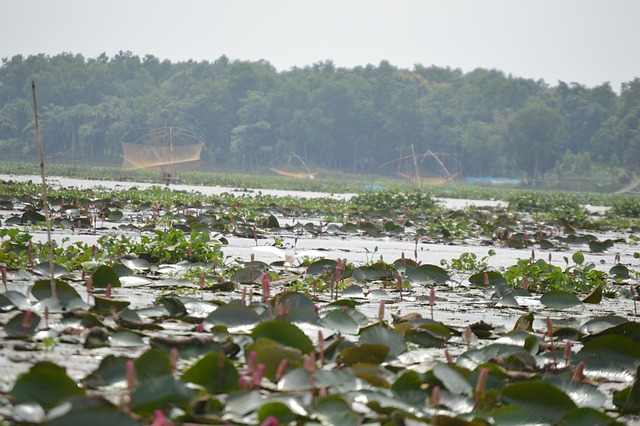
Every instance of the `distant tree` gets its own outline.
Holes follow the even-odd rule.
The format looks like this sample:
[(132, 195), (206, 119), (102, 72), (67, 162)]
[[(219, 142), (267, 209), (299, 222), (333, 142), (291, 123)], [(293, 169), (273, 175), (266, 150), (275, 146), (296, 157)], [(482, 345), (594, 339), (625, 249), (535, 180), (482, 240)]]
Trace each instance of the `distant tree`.
[(508, 123), (507, 134), (507, 139), (512, 158), (519, 170), (525, 173), (533, 179), (534, 184), (544, 172), (552, 168), (558, 158), (560, 152), (560, 143), (565, 132), (563, 119), (558, 111), (539, 103), (530, 103), (523, 109), (517, 112)]

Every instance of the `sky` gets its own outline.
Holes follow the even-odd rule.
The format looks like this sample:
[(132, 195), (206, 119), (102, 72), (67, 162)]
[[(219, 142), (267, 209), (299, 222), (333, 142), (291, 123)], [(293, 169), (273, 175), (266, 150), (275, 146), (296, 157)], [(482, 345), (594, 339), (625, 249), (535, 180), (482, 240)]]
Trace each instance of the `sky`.
[(191, 60), (211, 62), (224, 55), (232, 60), (267, 61), (280, 71), (330, 60), (338, 67), (377, 65), (384, 60), (399, 68), (413, 69), (414, 65), (448, 67), (468, 72), (477, 68), (496, 69), (512, 76), (543, 80), (552, 87), (560, 81), (592, 87), (608, 82), (618, 92), (621, 84), (640, 76), (640, 0), (252, 0), (0, 0), (0, 59), (17, 55), (79, 53), (91, 59), (105, 52), (110, 58), (120, 51), (130, 51), (141, 57), (148, 54), (175, 62)]

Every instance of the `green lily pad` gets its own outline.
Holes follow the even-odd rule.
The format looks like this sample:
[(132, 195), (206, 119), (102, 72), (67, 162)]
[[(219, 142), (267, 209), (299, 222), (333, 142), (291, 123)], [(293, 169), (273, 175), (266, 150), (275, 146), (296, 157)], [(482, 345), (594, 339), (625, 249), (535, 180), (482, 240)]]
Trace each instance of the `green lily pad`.
[(316, 413), (322, 424), (329, 425), (356, 426), (361, 424), (361, 416), (352, 409), (350, 404), (349, 404), (339, 395), (332, 395), (320, 399), (317, 404), (316, 409)]
[(378, 325), (374, 325), (366, 328), (361, 331), (360, 344), (374, 344), (387, 346), (389, 348), (388, 359), (393, 358), (407, 350), (406, 344), (402, 336), (394, 330), (388, 329)]
[(312, 275), (321, 275), (332, 272), (337, 267), (337, 261), (330, 259), (320, 259), (311, 263), (307, 268), (307, 274)]
[(94, 306), (91, 310), (102, 313), (109, 313), (113, 311), (119, 312), (125, 309), (130, 305), (130, 301), (119, 300), (98, 296), (94, 296)]
[(455, 395), (461, 395), (472, 396), (473, 392), (473, 388), (467, 379), (461, 375), (457, 368), (441, 363), (435, 366), (432, 371), (433, 375), (441, 382), (448, 391)]
[[(4, 330), (7, 336), (17, 338), (24, 338), (33, 336), (35, 334), (41, 319), (39, 315), (31, 311), (19, 313), (12, 317), (4, 326)], [(25, 321), (27, 316), (29, 316), (29, 320)]]
[(108, 355), (102, 359), (102, 360), (97, 368), (85, 377), (83, 381), (84, 385), (90, 388), (95, 388), (113, 385), (118, 382), (124, 382), (126, 371), (126, 365), (130, 358), (122, 356)]
[(260, 337), (266, 337), (279, 342), (287, 346), (299, 349), (303, 353), (308, 353), (314, 350), (313, 343), (305, 333), (296, 326), (285, 321), (279, 320), (273, 320), (260, 323), (253, 330), (251, 334), (254, 340)]
[(177, 350), (180, 358), (190, 358), (199, 357), (207, 353), (223, 351), (222, 345), (208, 337), (202, 337), (198, 336), (189, 338), (169, 338), (156, 336), (152, 338), (150, 343), (151, 347), (160, 349), (167, 353), (169, 353), (173, 347)]
[(435, 283), (436, 284), (444, 284), (451, 279), (447, 271), (436, 265), (426, 264), (407, 271), (407, 277), (410, 282), (414, 284), (419, 284), (423, 285)]
[[(72, 300), (81, 298), (77, 292), (68, 282), (57, 279), (55, 281), (56, 295), (62, 305), (68, 305)], [(34, 297), (39, 300), (43, 300), (52, 297), (51, 284), (50, 279), (42, 279), (36, 281), (33, 286), (31, 291)]]
[(629, 413), (636, 414), (640, 413), (640, 366), (636, 372), (636, 377), (632, 385), (620, 391), (614, 391), (613, 399), (613, 403), (620, 409), (623, 414), (627, 414)]
[(93, 285), (94, 288), (107, 288), (110, 283), (112, 288), (120, 287), (121, 283), (119, 278), (115, 271), (110, 267), (106, 265), (101, 265), (94, 271), (92, 275)]
[(344, 334), (357, 334), (359, 330), (359, 326), (353, 318), (345, 311), (340, 309), (336, 309), (327, 313), (321, 320), (322, 326), (328, 328), (338, 331)]
[(354, 346), (348, 346), (344, 347), (338, 356), (337, 361), (338, 362), (347, 366), (350, 366), (362, 363), (373, 364), (381, 364), (387, 359), (389, 351), (389, 347), (381, 344), (361, 344)]
[(572, 356), (572, 363), (583, 361), (585, 362), (585, 369), (587, 372), (592, 371), (602, 377), (609, 377), (617, 379), (630, 379), (640, 364), (640, 343), (634, 341), (626, 337), (618, 335), (601, 335), (588, 340), (577, 354)]
[(616, 420), (608, 416), (604, 413), (592, 407), (579, 407), (568, 412), (558, 421), (557, 426), (582, 426), (587, 425), (610, 426), (622, 426), (622, 424)]
[(570, 411), (576, 408), (576, 406), (569, 396), (551, 384), (541, 381), (528, 381), (524, 382), (520, 382), (505, 386), (501, 392), (501, 398), (505, 403), (514, 405), (525, 409), (537, 416), (545, 422), (556, 423), (565, 415)]
[(61, 415), (51, 418), (46, 422), (47, 426), (83, 426), (87, 425), (96, 426), (111, 426), (115, 425), (122, 426), (140, 426), (141, 422), (133, 418), (105, 399), (100, 397), (75, 397), (69, 400), (70, 404), (68, 411)]
[(151, 414), (156, 408), (174, 405), (186, 409), (189, 404), (196, 393), (193, 389), (188, 388), (186, 384), (169, 375), (162, 376), (151, 378), (135, 388), (131, 397), (131, 406), (134, 412), (145, 414)]
[(423, 380), (417, 372), (408, 370), (404, 372), (393, 384), (391, 389), (400, 399), (414, 405), (418, 406), (424, 404), (427, 398), (431, 393), (423, 387)]
[(507, 285), (506, 281), (503, 275), (498, 271), (487, 271), (485, 272), (479, 272), (472, 275), (468, 278), (471, 284), (477, 287), (481, 288), (485, 288), (485, 273), (488, 278), (489, 280), (487, 287), (493, 287), (499, 285)]
[(238, 303), (231, 303), (221, 306), (211, 313), (204, 319), (203, 323), (210, 326), (223, 325), (230, 329), (235, 328), (241, 328), (253, 326), (260, 321), (260, 317), (253, 309)]
[(29, 371), (20, 375), (16, 381), (11, 392), (13, 399), (20, 403), (35, 403), (40, 405), (47, 410), (54, 407), (66, 399), (71, 397), (84, 395), (84, 390), (72, 379), (66, 373), (66, 369), (49, 361), (40, 361), (33, 365)]
[(551, 290), (546, 292), (541, 296), (540, 301), (543, 305), (553, 309), (560, 310), (570, 309), (579, 306), (584, 308), (583, 303), (574, 295), (566, 291), (560, 290)]
[(227, 393), (233, 390), (237, 387), (239, 376), (238, 372), (232, 362), (223, 353), (209, 353), (200, 359), (185, 371), (181, 378), (182, 381), (194, 383), (203, 387), (211, 394)]
[(278, 423), (276, 424), (289, 424), (295, 420), (295, 416), (291, 410), (288, 406), (281, 402), (267, 402), (260, 407), (257, 412), (258, 420), (261, 424), (268, 418), (272, 418), (277, 419)]
[(248, 345), (245, 349), (245, 354), (255, 350), (256, 356), (256, 364), (264, 364), (265, 367), (264, 376), (273, 381), (276, 379), (276, 373), (282, 360), (287, 360), (287, 368), (290, 369), (302, 367), (303, 354), (299, 349), (281, 345), (277, 342), (269, 338), (261, 337), (256, 340), (253, 344)]

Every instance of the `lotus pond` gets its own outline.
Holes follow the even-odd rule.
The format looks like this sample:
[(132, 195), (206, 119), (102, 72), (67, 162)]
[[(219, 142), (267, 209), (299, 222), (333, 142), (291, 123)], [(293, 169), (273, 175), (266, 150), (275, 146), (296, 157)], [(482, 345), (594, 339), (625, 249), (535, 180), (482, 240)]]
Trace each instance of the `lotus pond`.
[(423, 192), (384, 191), (356, 194), (298, 193), (124, 183), (53, 180), (48, 188), (52, 244), (48, 243), (41, 188), (27, 179), (1, 176), (0, 221), (2, 284), (0, 305), (0, 424), (95, 425), (310, 424), (335, 425), (416, 425), (631, 424), (640, 420), (640, 331), (636, 306), (640, 255), (637, 251), (637, 200), (621, 198), (608, 207), (587, 207), (579, 196), (526, 193), (510, 199), (481, 202), (436, 199)]

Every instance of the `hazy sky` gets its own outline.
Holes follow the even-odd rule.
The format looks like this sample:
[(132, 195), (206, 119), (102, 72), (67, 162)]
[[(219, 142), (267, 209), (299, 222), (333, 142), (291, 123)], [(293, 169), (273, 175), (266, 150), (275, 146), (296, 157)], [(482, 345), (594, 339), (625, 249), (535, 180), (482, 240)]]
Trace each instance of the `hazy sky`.
[(400, 68), (412, 68), (414, 64), (445, 66), (470, 71), (478, 67), (498, 69), (514, 76), (545, 80), (551, 86), (559, 81), (576, 82), (592, 87), (608, 81), (617, 92), (621, 84), (640, 76), (640, 0), (233, 0), (0, 0), (0, 58), (41, 53), (52, 55), (64, 52), (80, 53), (87, 57), (95, 57), (102, 53), (112, 56), (122, 49), (140, 56), (147, 54), (176, 62), (191, 59), (212, 61), (224, 54), (232, 60), (267, 60), (280, 71), (331, 59), (338, 68), (372, 64), (385, 60)]

